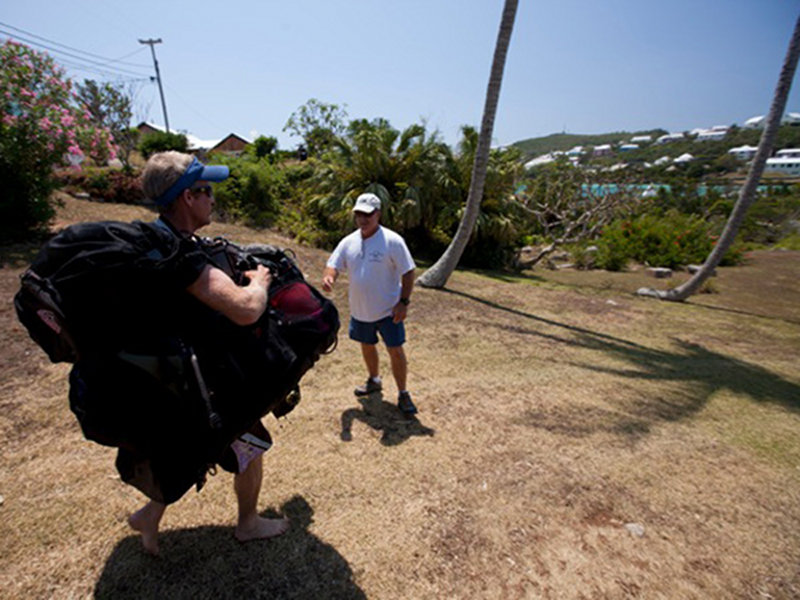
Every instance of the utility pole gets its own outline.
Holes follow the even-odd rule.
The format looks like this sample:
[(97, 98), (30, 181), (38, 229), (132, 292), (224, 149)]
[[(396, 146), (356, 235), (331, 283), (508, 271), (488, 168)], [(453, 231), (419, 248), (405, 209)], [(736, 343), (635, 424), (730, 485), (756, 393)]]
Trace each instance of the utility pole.
[(148, 45), (150, 46), (155, 68), (157, 82), (158, 84), (166, 128), (167, 133), (169, 133), (169, 125), (166, 106), (158, 64), (154, 49), (154, 45), (163, 42), (160, 38), (158, 39), (150, 39), (146, 40), (138, 39), (139, 43)]

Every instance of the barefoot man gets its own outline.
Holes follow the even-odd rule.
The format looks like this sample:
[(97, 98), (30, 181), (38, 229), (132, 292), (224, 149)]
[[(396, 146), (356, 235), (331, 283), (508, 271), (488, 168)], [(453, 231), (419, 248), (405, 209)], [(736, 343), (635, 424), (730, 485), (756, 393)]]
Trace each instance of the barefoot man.
[[(182, 281), (190, 282), (181, 293), (190, 295), (238, 325), (251, 325), (259, 319), (267, 306), (267, 291), (271, 278), (269, 271), (261, 265), (245, 274), (250, 282), (245, 286), (239, 286), (224, 272), (208, 263), (201, 252), (193, 252), (195, 231), (210, 223), (214, 199), (210, 182), (220, 182), (228, 177), (228, 166), (205, 166), (193, 156), (176, 152), (164, 152), (153, 155), (148, 161), (143, 174), (142, 185), (145, 195), (157, 204), (160, 215), (155, 224), (181, 239), (180, 247), (187, 250)], [(234, 489), (238, 504), (238, 519), (234, 534), (240, 542), (279, 536), (288, 530), (287, 519), (270, 519), (262, 517), (256, 511), (262, 480), (262, 453), (272, 445), (269, 435), (259, 419), (241, 438), (235, 440), (220, 462), (221, 467), (234, 473)], [(128, 518), (129, 526), (141, 533), (146, 552), (157, 554), (159, 524), (168, 505), (152, 500)]]

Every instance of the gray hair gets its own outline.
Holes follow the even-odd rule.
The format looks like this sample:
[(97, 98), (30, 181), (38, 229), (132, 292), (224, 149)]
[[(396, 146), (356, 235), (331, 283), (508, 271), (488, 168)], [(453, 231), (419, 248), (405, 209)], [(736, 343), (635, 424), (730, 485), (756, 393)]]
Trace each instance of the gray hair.
[[(194, 157), (192, 155), (175, 151), (167, 151), (154, 154), (147, 160), (142, 176), (142, 189), (146, 198), (153, 201), (169, 189), (183, 174), (191, 163)], [(159, 207), (160, 212), (168, 212), (172, 203), (164, 207)]]

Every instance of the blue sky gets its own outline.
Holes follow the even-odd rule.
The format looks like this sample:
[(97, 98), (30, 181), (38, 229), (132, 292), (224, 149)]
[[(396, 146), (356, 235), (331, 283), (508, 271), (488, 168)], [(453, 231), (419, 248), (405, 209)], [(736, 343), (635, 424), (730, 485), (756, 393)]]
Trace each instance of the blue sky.
[[(157, 85), (146, 80), (153, 72), (150, 50), (137, 39), (162, 38), (156, 47), (171, 129), (187, 131), (203, 139), (215, 139), (232, 132), (250, 138), (259, 134), (276, 136), (282, 149), (294, 148), (299, 140), (281, 131), (291, 113), (310, 98), (345, 105), (350, 118), (385, 117), (398, 129), (423, 120), (449, 143), (457, 143), (461, 124), (479, 125), (503, 0), (276, 0), (182, 1), (5, 0), (0, 7), (0, 37), (31, 41), (86, 58), (74, 50), (123, 61), (109, 63), (105, 69), (123, 69), (135, 92), (136, 118), (164, 125)], [(738, 123), (767, 111), (800, 5), (797, 0), (520, 0), (495, 125), (495, 145), (558, 132), (594, 133), (662, 128), (673, 131)], [(117, 76), (68, 68), (72, 77), (115, 80)], [(800, 92), (794, 85), (787, 110), (800, 113)], [(51, 51), (56, 60), (86, 65), (84, 61)]]

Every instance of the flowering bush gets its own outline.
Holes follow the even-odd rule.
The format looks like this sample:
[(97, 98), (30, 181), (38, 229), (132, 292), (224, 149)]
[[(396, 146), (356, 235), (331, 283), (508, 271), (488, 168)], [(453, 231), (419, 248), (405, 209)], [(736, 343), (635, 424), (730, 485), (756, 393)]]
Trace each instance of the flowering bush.
[(71, 165), (76, 169), (87, 156), (99, 163), (115, 157), (115, 148), (110, 133), (91, 124), (91, 115), (81, 107), (72, 89), (72, 83), (50, 57), (8, 39), (0, 48), (0, 104), (3, 110), (0, 125), (0, 179), (4, 187), (0, 203), (0, 240), (21, 240), (32, 232), (43, 230), (54, 214), (49, 198), (56, 184), (53, 169), (60, 165)]

